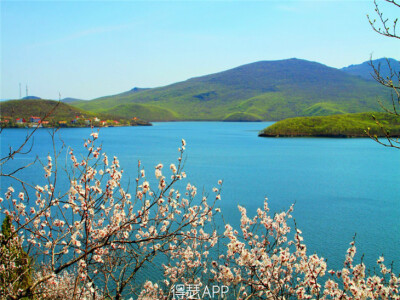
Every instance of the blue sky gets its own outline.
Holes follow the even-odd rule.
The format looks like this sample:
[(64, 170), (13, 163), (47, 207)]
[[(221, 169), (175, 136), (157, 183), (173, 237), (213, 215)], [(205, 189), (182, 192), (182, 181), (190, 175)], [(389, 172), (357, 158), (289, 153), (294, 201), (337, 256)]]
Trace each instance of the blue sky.
[[(368, 23), (366, 14), (374, 15), (373, 0), (353, 1), (237, 1), (32, 1), (2, 0), (1, 5), (1, 98), (19, 98), (19, 82), (22, 86), (22, 95), (25, 96), (25, 85), (29, 86), (29, 94), (51, 99), (58, 99), (59, 91), (62, 97), (89, 99), (122, 92), (135, 87), (156, 87), (262, 60), (275, 60), (295, 57), (319, 62), (337, 68), (366, 61), (372, 53), (373, 58), (390, 57), (400, 60), (400, 44), (398, 40), (383, 37), (373, 32)], [(381, 7), (388, 17), (394, 17), (397, 11), (383, 2)]]

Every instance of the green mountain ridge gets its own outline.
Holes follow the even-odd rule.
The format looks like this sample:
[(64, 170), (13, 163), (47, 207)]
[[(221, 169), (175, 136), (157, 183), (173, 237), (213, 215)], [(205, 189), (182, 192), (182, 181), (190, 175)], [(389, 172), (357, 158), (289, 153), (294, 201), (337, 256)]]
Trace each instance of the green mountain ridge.
[(89, 101), (75, 102), (70, 104), (88, 111), (97, 112), (105, 112), (127, 118), (137, 117), (150, 121), (195, 120), (225, 120), (234, 114), (235, 118), (242, 116), (246, 119), (250, 116), (258, 120), (273, 121), (290, 117), (314, 115), (320, 114), (325, 115), (371, 111), (380, 111), (378, 99), (384, 100), (390, 94), (377, 83), (354, 76), (335, 68), (328, 67), (319, 63), (298, 59), (290, 59), (275, 61), (260, 61), (217, 73), (189, 79), (185, 81), (158, 88), (133, 90), (115, 95), (103, 97)]

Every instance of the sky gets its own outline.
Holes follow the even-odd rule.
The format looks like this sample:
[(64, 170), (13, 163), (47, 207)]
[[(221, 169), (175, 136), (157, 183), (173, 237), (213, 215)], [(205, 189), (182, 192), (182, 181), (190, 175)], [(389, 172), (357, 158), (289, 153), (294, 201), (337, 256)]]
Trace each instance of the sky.
[[(294, 57), (318, 62), (331, 67), (340, 68), (353, 64), (358, 64), (373, 58), (389, 57), (400, 60), (400, 40), (383, 37), (373, 31), (368, 22), (366, 14), (375, 17), (373, 0), (345, 1), (334, 1), (330, 0), (308, 1), (295, 0), (289, 1), (241, 1), (237, 0), (177, 1), (36, 1), (1, 0), (1, 10), (1, 84), (0, 99), (19, 99), (21, 84), (22, 96), (26, 96), (26, 86), (29, 94), (46, 99), (70, 98), (89, 99), (120, 93), (136, 87), (155, 87), (167, 85), (194, 77), (222, 71), (245, 64), (263, 60), (280, 60)], [(400, 11), (388, 4), (378, 1), (382, 10), (387, 17), (394, 18)]]

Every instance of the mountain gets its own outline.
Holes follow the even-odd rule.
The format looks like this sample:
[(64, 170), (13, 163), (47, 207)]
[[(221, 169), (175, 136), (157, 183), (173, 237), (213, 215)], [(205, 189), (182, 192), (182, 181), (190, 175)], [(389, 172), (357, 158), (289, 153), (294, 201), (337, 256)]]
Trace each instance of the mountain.
[(288, 59), (276, 61), (261, 61), (241, 66), (226, 71), (190, 79), (163, 87), (126, 92), (89, 101), (74, 103), (77, 107), (90, 111), (114, 114), (130, 118), (134, 116), (150, 121), (185, 120), (221, 120), (228, 119), (279, 120), (290, 117), (373, 111), (380, 109), (377, 99), (381, 97), (386, 98), (389, 92), (376, 83), (318, 63), (299, 59)]
[(400, 70), (400, 64), (397, 60), (390, 58), (387, 59), (385, 58), (369, 61), (356, 65), (351, 65), (347, 67), (342, 68), (341, 70), (351, 75), (359, 76), (365, 79), (370, 80), (374, 80), (373, 76), (375, 75), (374, 70), (372, 66), (379, 70), (380, 75), (384, 78), (390, 77), (390, 67), (395, 73), (399, 74)]
[(22, 100), (39, 100), (42, 98), (35, 96), (25, 96), (27, 97), (23, 97)]
[(150, 88), (141, 88), (135, 87), (131, 89), (131, 90), (117, 94), (113, 95), (105, 96), (97, 98), (96, 99), (96, 100), (107, 99), (111, 97), (128, 97), (135, 94), (143, 91), (150, 90)]
[(64, 98), (60, 100), (61, 102), (69, 104), (73, 102), (75, 102), (86, 101), (84, 100), (75, 98), (67, 97), (68, 98)]
[(129, 91), (124, 93), (126, 94), (130, 94), (140, 92), (145, 90), (149, 90), (149, 88), (143, 88), (135, 87), (133, 88)]

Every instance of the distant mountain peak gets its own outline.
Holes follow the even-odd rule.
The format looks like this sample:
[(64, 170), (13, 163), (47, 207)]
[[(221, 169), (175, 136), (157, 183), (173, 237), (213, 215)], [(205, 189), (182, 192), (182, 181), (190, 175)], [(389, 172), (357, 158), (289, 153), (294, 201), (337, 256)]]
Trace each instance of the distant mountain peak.
[(68, 97), (61, 99), (61, 102), (66, 103), (71, 103), (79, 101), (84, 101), (84, 100), (76, 98)]
[(136, 87), (132, 88), (129, 92), (133, 92), (133, 93), (142, 91), (150, 89), (148, 88), (143, 88)]
[(381, 58), (370, 61), (366, 61), (360, 64), (353, 64), (343, 68), (341, 70), (349, 74), (361, 77), (368, 80), (374, 80), (373, 76), (374, 72), (373, 68), (370, 63), (377, 69), (379, 68), (380, 75), (384, 78), (390, 76), (390, 69), (396, 73), (400, 73), (400, 64), (398, 60), (391, 58)]
[(27, 96), (22, 98), (24, 100), (39, 100), (42, 98), (35, 96)]

